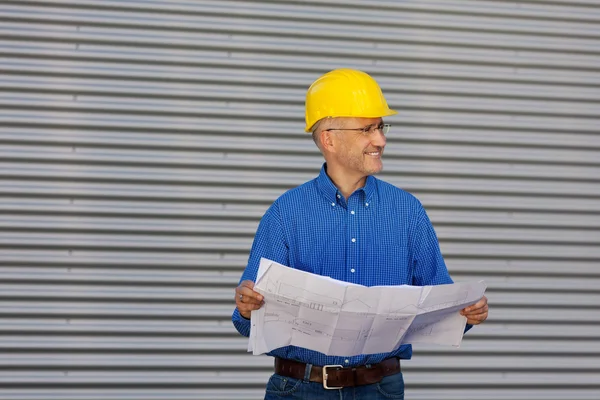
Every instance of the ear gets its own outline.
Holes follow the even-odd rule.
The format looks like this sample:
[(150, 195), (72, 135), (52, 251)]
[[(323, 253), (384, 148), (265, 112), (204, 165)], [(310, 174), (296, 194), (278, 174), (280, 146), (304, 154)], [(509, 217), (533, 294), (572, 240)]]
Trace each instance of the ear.
[(320, 134), (319, 140), (320, 140), (321, 147), (323, 151), (330, 152), (334, 152), (335, 150), (335, 136), (331, 131), (327, 131), (323, 130)]

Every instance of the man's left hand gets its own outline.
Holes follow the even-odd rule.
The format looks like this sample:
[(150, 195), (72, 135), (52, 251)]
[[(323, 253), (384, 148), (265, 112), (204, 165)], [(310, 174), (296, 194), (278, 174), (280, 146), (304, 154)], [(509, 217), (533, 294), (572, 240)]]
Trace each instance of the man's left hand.
[(488, 304), (487, 297), (483, 296), (481, 300), (474, 304), (461, 310), (461, 315), (467, 317), (467, 324), (475, 325), (480, 324), (487, 319), (488, 315)]

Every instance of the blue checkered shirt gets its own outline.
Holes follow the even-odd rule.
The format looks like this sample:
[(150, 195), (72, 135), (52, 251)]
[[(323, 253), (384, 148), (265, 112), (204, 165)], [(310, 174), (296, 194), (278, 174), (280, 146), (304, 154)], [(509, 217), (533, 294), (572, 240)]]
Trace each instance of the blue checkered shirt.
[[(452, 283), (439, 248), (438, 241), (431, 223), (421, 203), (412, 195), (390, 184), (371, 176), (367, 177), (365, 186), (357, 190), (346, 200), (327, 175), (325, 163), (318, 177), (285, 193), (272, 204), (261, 220), (254, 239), (247, 266), (240, 280), (255, 280), (261, 256), (290, 267), (344, 281), (367, 286), (384, 285), (432, 285)], [(393, 356), (405, 359), (412, 358), (412, 345), (402, 345), (393, 353), (365, 354), (349, 357), (328, 356), (322, 353), (294, 346), (289, 346), (273, 350), (269, 355), (316, 365), (334, 365), (353, 366), (376, 363)], [(250, 322), (235, 309), (232, 318), (233, 324), (242, 335), (249, 336)]]

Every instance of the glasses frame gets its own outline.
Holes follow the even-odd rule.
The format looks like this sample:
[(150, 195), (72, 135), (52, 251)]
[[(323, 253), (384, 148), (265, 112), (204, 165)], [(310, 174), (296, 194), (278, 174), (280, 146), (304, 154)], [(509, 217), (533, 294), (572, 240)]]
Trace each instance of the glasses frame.
[(362, 133), (363, 135), (367, 136), (378, 130), (384, 135), (388, 134), (392, 124), (386, 124), (382, 123), (377, 125), (371, 124), (361, 128), (331, 128), (323, 130), (325, 131), (332, 131), (341, 130), (358, 131)]

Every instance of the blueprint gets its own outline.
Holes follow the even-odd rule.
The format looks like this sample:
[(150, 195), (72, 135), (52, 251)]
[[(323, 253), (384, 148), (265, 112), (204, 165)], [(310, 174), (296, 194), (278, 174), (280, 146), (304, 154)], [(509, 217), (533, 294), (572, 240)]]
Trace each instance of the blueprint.
[(256, 355), (266, 353), (278, 348), (290, 345), (311, 349), (328, 355), (343, 356), (391, 352), (403, 344), (426, 343), (460, 346), (467, 319), (459, 314), (460, 310), (475, 303), (483, 297), (486, 287), (485, 282), (472, 282), (433, 286), (380, 286), (366, 287), (294, 269), (263, 258), (260, 263), (254, 290), (264, 295), (264, 306), (251, 313), (251, 328), (248, 349)]

